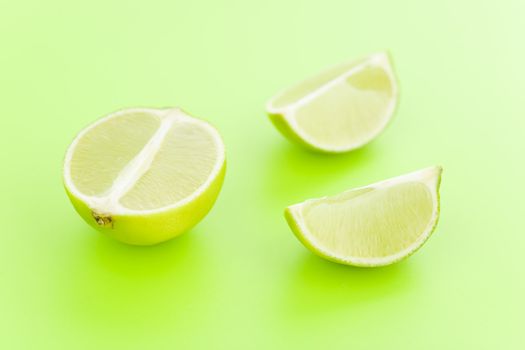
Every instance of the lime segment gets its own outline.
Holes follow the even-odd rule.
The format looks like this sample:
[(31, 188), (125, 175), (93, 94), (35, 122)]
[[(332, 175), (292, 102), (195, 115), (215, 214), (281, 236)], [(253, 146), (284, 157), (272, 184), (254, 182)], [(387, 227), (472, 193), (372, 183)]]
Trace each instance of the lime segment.
[(430, 235), (436, 225), (439, 213), (439, 187), (441, 172), (441, 167), (433, 167), (368, 186), (344, 192), (334, 196), (309, 200), (286, 209), (286, 217), (293, 231), (306, 246), (317, 254), (330, 260), (351, 265), (374, 266), (390, 264), (409, 255), (421, 246)]
[(385, 127), (391, 119), (397, 104), (398, 91), (395, 77), (389, 57), (386, 53), (379, 53), (357, 61), (344, 64), (328, 70), (302, 82), (282, 92), (268, 102), (267, 111), (273, 123), (288, 138), (314, 150), (337, 153), (350, 151), (366, 144), (376, 137)]

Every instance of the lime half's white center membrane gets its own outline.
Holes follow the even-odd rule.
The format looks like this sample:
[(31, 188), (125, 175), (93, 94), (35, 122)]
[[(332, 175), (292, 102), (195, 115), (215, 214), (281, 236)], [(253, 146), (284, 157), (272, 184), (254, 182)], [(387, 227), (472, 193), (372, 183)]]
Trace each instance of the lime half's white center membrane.
[(363, 266), (373, 266), (386, 265), (397, 261), (409, 255), (421, 246), (431, 234), (437, 222), (439, 211), (439, 188), (441, 173), (441, 167), (432, 167), (364, 187), (350, 190), (334, 196), (311, 200), (286, 208), (286, 217), (293, 231), (304, 244), (315, 253), (330, 260), (345, 264)]
[(385, 53), (377, 53), (360, 60), (347, 63), (334, 67), (283, 91), (269, 101), (266, 108), (271, 120), (285, 136), (309, 148), (320, 151), (337, 153), (349, 151), (361, 147), (376, 137), (385, 127), (391, 118), (397, 105), (398, 91), (396, 80), (389, 56)]

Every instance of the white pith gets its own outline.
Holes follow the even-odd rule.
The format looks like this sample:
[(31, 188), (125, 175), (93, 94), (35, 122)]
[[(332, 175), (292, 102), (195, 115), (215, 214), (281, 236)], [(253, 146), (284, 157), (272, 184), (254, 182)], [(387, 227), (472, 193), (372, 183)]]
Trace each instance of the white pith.
[(424, 184), (430, 191), (433, 207), (432, 215), (425, 229), (418, 238), (409, 247), (389, 256), (373, 258), (366, 258), (338, 255), (319, 246), (314, 244), (315, 240), (315, 235), (307, 228), (304, 218), (302, 214), (304, 205), (310, 202), (322, 200), (329, 197), (325, 197), (314, 199), (310, 199), (304, 202), (290, 206), (288, 209), (297, 225), (302, 236), (308, 243), (313, 248), (321, 254), (334, 260), (353, 265), (362, 266), (379, 266), (386, 265), (399, 260), (409, 255), (421, 246), (431, 234), (439, 216), (439, 195), (437, 190), (439, 185), (440, 175), (442, 169), (438, 166), (434, 166), (369, 185), (352, 189), (343, 193), (367, 188), (378, 189), (390, 187), (403, 183), (410, 182), (418, 182)]
[[(377, 136), (386, 126), (390, 120), (397, 104), (398, 90), (395, 76), (386, 53), (382, 52), (371, 55), (364, 61), (350, 68), (344, 73), (322, 85), (313, 91), (307, 94), (293, 103), (277, 108), (273, 106), (274, 102), (288, 91), (287, 88), (272, 98), (266, 105), (266, 109), (269, 114), (279, 115), (301, 139), (314, 147), (326, 150), (332, 152), (342, 152), (358, 148)], [(338, 147), (328, 144), (321, 144), (317, 141), (312, 139), (298, 124), (294, 115), (298, 109), (314, 100), (320, 96), (327, 93), (335, 86), (339, 84), (345, 84), (345, 79), (369, 66), (378, 66), (384, 69), (391, 83), (392, 89), (392, 96), (382, 119), (382, 122), (378, 124), (374, 132), (370, 133), (365, 141)]]
[[(79, 133), (70, 146), (66, 154), (64, 164), (64, 182), (70, 193), (85, 203), (91, 209), (99, 214), (112, 215), (145, 215), (149, 213), (157, 213), (174, 209), (183, 206), (201, 195), (210, 185), (220, 172), (225, 160), (224, 144), (218, 132), (208, 123), (187, 115), (181, 110), (177, 108), (167, 109), (134, 108), (116, 112), (101, 119)], [(119, 201), (135, 184), (149, 168), (172, 125), (178, 121), (182, 121), (198, 125), (212, 135), (217, 151), (217, 161), (206, 181), (191, 195), (173, 204), (159, 208), (144, 210), (135, 210), (122, 206)], [(100, 196), (88, 196), (78, 190), (71, 179), (70, 165), (77, 143), (88, 131), (112, 118), (124, 115), (130, 113), (148, 113), (160, 118), (160, 126), (143, 148), (121, 171), (108, 191)]]

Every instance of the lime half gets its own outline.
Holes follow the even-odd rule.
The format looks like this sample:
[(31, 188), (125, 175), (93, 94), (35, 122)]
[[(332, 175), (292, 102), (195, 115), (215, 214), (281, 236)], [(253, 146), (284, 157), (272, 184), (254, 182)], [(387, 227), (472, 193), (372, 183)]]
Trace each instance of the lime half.
[(394, 73), (388, 54), (384, 53), (377, 53), (362, 59), (333, 67), (282, 92), (274, 97), (267, 103), (266, 110), (277, 129), (288, 138), (314, 150), (333, 153), (347, 152), (365, 145), (377, 136), (386, 127), (394, 112), (398, 98), (398, 90)]
[(116, 112), (90, 125), (77, 136), (69, 148), (65, 157), (63, 178), (66, 190), (76, 210), (90, 225), (119, 240), (130, 244), (147, 245), (158, 243), (179, 235), (199, 222), (211, 208), (221, 188), (225, 172), (225, 154), (223, 142), (217, 130), (206, 122), (189, 116), (180, 109), (153, 109), (137, 108)]
[(290, 206), (285, 211), (285, 216), (293, 232), (306, 247), (319, 256), (338, 263), (360, 266), (381, 266), (396, 262), (410, 255), (423, 245), (435, 228), (439, 215), (439, 190), (442, 168), (435, 166), (363, 187), (350, 190), (334, 196), (308, 200), (302, 203)]

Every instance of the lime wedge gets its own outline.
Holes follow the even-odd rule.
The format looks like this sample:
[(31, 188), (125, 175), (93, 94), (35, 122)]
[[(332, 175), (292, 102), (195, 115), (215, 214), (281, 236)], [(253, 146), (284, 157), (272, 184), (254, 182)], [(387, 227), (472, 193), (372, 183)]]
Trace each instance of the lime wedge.
[(380, 266), (394, 263), (410, 255), (423, 245), (435, 228), (439, 214), (439, 190), (442, 168), (435, 166), (363, 187), (350, 190), (334, 196), (308, 200), (302, 203), (290, 206), (285, 211), (285, 216), (293, 232), (306, 247), (316, 254), (326, 259), (343, 264), (361, 266)]
[(191, 117), (179, 109), (141, 109), (137, 108), (116, 112), (90, 125), (79, 134), (70, 146), (65, 157), (63, 177), (65, 188), (76, 210), (90, 225), (123, 242), (140, 245), (148, 245), (165, 241), (186, 231), (202, 219), (212, 207), (222, 185), (225, 172), (225, 156), (224, 145), (218, 132), (207, 122)]
[(334, 67), (281, 92), (269, 101), (266, 108), (268, 115), (278, 130), (288, 138), (314, 150), (333, 153), (347, 152), (365, 145), (377, 136), (385, 127), (393, 115), (398, 99), (398, 90), (394, 72), (387, 53), (377, 53), (360, 60), (347, 63)]

